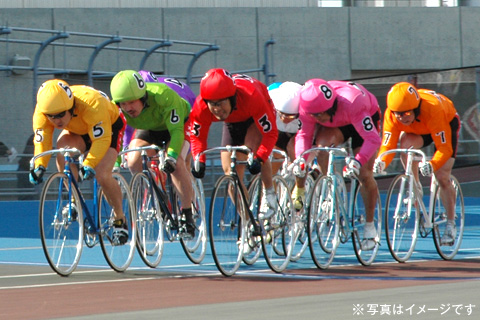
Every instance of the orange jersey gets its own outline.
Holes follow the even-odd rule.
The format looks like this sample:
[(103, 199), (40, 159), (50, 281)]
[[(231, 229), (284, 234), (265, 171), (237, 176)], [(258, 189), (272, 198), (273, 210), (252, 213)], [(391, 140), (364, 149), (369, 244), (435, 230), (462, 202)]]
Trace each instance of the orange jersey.
[[(453, 155), (452, 144), (452, 135), (450, 123), (457, 113), (452, 101), (443, 95), (427, 89), (419, 89), (418, 92), (421, 98), (420, 113), (411, 125), (405, 125), (398, 121), (394, 113), (387, 108), (384, 119), (382, 144), (378, 154), (397, 147), (399, 137), (401, 132), (411, 133), (419, 135), (431, 135), (436, 148), (434, 155), (431, 161), (432, 166), (435, 171), (442, 167)], [(382, 159), (388, 167), (395, 154), (389, 154)]]
[[(81, 85), (70, 86), (74, 96), (74, 115), (71, 120), (65, 128), (65, 130), (78, 135), (89, 135), (92, 144), (88, 154), (83, 163), (86, 166), (94, 168), (104, 156), (110, 146), (112, 137), (112, 124), (119, 118), (119, 110), (117, 106), (109, 100), (108, 96), (101, 92), (90, 87)], [(33, 128), (35, 135), (34, 139), (35, 155), (48, 150), (52, 150), (52, 142), (54, 130), (54, 126), (43, 113), (37, 111), (36, 109), (33, 116)], [(47, 167), (50, 157), (43, 157), (36, 160), (35, 167), (41, 165)]]

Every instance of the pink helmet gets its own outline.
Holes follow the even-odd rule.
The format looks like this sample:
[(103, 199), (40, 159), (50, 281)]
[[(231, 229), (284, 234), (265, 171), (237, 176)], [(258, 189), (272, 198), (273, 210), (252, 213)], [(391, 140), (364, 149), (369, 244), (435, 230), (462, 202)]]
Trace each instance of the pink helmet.
[(328, 82), (322, 79), (309, 79), (304, 85), (300, 92), (300, 108), (306, 113), (310, 113), (312, 114), (317, 113), (324, 112), (331, 108), (334, 104), (335, 100), (337, 96), (336, 92), (331, 86)]

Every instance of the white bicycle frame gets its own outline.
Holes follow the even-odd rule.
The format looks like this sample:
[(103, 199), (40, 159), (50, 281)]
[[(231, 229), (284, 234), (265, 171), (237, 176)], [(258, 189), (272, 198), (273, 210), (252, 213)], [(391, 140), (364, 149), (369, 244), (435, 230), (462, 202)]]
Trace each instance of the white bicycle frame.
[[(405, 167), (405, 173), (409, 180), (409, 195), (414, 195), (419, 205), (424, 219), (423, 226), (426, 229), (431, 229), (435, 226), (432, 222), (433, 219), (434, 209), (433, 205), (435, 192), (438, 187), (438, 182), (433, 174), (431, 178), (430, 189), (430, 195), (428, 211), (423, 200), (417, 192), (413, 190), (415, 184), (416, 186), (415, 178), (413, 174), (412, 163), (421, 159), (422, 163), (426, 161), (426, 156), (424, 152), (418, 149), (407, 148), (409, 149), (401, 148), (397, 149), (392, 149), (384, 152), (377, 157), (380, 159), (387, 154), (396, 153), (400, 153), (407, 154), (407, 159)], [(400, 191), (398, 195), (399, 199), (404, 194), (405, 186), (405, 181), (401, 181)], [(408, 208), (408, 212), (412, 212), (412, 207), (415, 201), (409, 201), (407, 208)], [(396, 212), (398, 212), (400, 203), (398, 200), (397, 205)], [(422, 187), (421, 182), (418, 186)]]
[[(338, 159), (344, 159), (350, 155), (346, 148), (326, 147), (314, 147), (303, 152), (299, 158), (304, 160), (304, 156), (315, 151), (325, 151), (329, 153), (329, 157), (327, 171), (327, 176), (331, 178), (335, 189), (335, 196), (332, 200), (332, 204), (335, 208), (337, 204), (337, 194), (339, 186), (344, 188), (343, 192), (348, 198), (348, 204), (340, 202), (338, 205), (340, 216), (339, 218), (344, 217), (345, 221), (343, 227), (348, 240), (352, 231), (351, 220), (351, 216), (353, 213), (354, 199), (353, 192), (355, 189), (358, 182), (357, 179), (352, 179), (351, 183), (350, 196), (348, 195), (345, 184), (338, 181), (338, 176), (335, 170), (334, 162)], [(321, 204), (326, 199), (320, 199)], [(336, 248), (340, 243), (336, 242), (335, 245)], [(322, 194), (325, 194), (325, 190), (322, 189)], [(359, 239), (358, 234), (355, 238)], [(326, 187), (324, 184), (322, 188)]]

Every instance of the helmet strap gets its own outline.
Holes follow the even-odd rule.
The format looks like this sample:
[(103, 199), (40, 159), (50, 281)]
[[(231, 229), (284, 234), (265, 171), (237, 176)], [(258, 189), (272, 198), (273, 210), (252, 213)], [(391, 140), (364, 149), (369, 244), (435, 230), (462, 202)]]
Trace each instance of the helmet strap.
[(75, 117), (77, 117), (77, 114), (74, 113), (75, 109), (75, 100), (72, 107), (73, 108), (71, 108), (67, 111), (71, 114), (72, 118)]
[(330, 122), (333, 122), (333, 117), (335, 114), (337, 110), (337, 100), (336, 98), (331, 108), (325, 111), (330, 117)]
[(231, 110), (230, 114), (235, 110), (237, 106), (236, 99), (236, 94), (228, 98), (230, 101), (231, 106)]
[(422, 100), (420, 98), (420, 101), (418, 107), (413, 110), (414, 111), (415, 121), (420, 122), (420, 119), (419, 121), (418, 117), (420, 114), (421, 109), (420, 111), (420, 109)]
[(148, 98), (148, 92), (146, 92), (144, 96), (141, 99), (140, 97), (140, 101), (141, 101), (143, 105), (143, 109), (147, 108), (149, 106), (147, 102)]

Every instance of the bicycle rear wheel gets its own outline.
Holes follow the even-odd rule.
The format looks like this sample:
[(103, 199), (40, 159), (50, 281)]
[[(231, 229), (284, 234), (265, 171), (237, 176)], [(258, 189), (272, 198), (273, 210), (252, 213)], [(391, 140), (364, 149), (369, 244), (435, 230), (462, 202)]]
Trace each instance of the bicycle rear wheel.
[(382, 209), (380, 195), (377, 189), (377, 201), (375, 202), (374, 213), (374, 220), (373, 220), (377, 233), (374, 242), (373, 248), (369, 246), (371, 244), (366, 242), (371, 240), (364, 239), (364, 234), (365, 224), (367, 220), (367, 216), (364, 199), (368, 194), (362, 195), (362, 186), (358, 182), (354, 191), (354, 198), (352, 222), (353, 231), (352, 234), (352, 241), (354, 250), (357, 258), (360, 263), (365, 266), (371, 265), (375, 259), (379, 249), (382, 227)]
[[(418, 235), (419, 225), (420, 210), (414, 195), (409, 193), (410, 181), (408, 176), (402, 174), (395, 177), (390, 186), (387, 195), (385, 209), (385, 230), (388, 247), (393, 258), (399, 262), (404, 262), (408, 260), (414, 251)], [(415, 186), (412, 186), (412, 190), (414, 190)]]
[(436, 249), (439, 255), (446, 260), (452, 260), (460, 248), (463, 237), (465, 218), (465, 212), (463, 194), (458, 180), (452, 176), (450, 180), (455, 191), (455, 214), (456, 236), (453, 245), (442, 245), (441, 240), (443, 233), (445, 230), (447, 219), (446, 211), (440, 197), (440, 193), (438, 185), (435, 191), (433, 208), (434, 206), (433, 227), (433, 237)]
[(329, 267), (335, 255), (336, 250), (339, 244), (339, 214), (338, 201), (333, 202), (334, 192), (334, 187), (332, 179), (326, 176), (321, 176), (315, 183), (312, 192), (311, 201), (308, 216), (308, 222), (307, 227), (309, 243), (309, 247), (312, 259), (317, 267), (321, 269), (325, 269)]
[(164, 248), (164, 235), (163, 222), (158, 198), (151, 181), (146, 174), (141, 172), (135, 174), (132, 179), (130, 185), (136, 216), (137, 238), (136, 247), (141, 258), (146, 265), (152, 268), (156, 268), (162, 259)]
[[(257, 219), (261, 203), (262, 193), (262, 183), (260, 175), (256, 175), (252, 180), (249, 185), (248, 189), (249, 199), (249, 206), (255, 219)], [(255, 244), (250, 253), (243, 255), (243, 262), (248, 265), (253, 265), (258, 259), (262, 252), (261, 241), (257, 241), (251, 242), (251, 244), (255, 243)], [(247, 227), (247, 231), (253, 229), (253, 225), (249, 222)]]
[(181, 244), (189, 260), (197, 264), (201, 263), (205, 256), (207, 243), (206, 221), (205, 204), (205, 198), (203, 190), (203, 185), (201, 179), (194, 179), (192, 176), (192, 185), (194, 193), (194, 198), (192, 204), (192, 212), (195, 223), (195, 238), (189, 239), (181, 238)]
[[(82, 253), (84, 229), (82, 208), (79, 196), (75, 188), (69, 183), (67, 175), (62, 172), (58, 172), (51, 175), (43, 187), (40, 199), (40, 209), (39, 216), (40, 234), (44, 253), (51, 268), (58, 274), (62, 276), (68, 276), (75, 270), (78, 264)], [(72, 204), (76, 205), (76, 212), (72, 210)]]
[(274, 176), (272, 180), (277, 198), (277, 211), (268, 219), (259, 221), (264, 225), (265, 231), (262, 241), (263, 252), (267, 263), (273, 271), (279, 273), (284, 271), (290, 262), (293, 246), (295, 245), (297, 233), (295, 227), (296, 216), (295, 211), (288, 186), (285, 180), (279, 176)]
[(116, 179), (121, 191), (122, 203), (122, 208), (125, 215), (126, 221), (129, 231), (129, 237), (127, 242), (123, 245), (119, 245), (113, 242), (113, 231), (114, 233), (113, 221), (115, 220), (114, 211), (108, 202), (103, 192), (102, 188), (99, 188), (98, 214), (101, 233), (100, 240), (100, 244), (107, 263), (117, 272), (122, 272), (126, 270), (130, 264), (134, 255), (136, 240), (136, 216), (131, 193), (129, 186), (125, 179), (118, 173), (112, 173), (113, 178)]
[(244, 221), (241, 217), (246, 215), (246, 209), (241, 194), (240, 186), (237, 182), (234, 177), (225, 175), (218, 179), (215, 185), (211, 199), (209, 218), (209, 231), (211, 250), (216, 266), (221, 273), (226, 276), (232, 276), (238, 269), (242, 261), (243, 250), (243, 246), (246, 241), (246, 229)]

